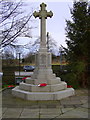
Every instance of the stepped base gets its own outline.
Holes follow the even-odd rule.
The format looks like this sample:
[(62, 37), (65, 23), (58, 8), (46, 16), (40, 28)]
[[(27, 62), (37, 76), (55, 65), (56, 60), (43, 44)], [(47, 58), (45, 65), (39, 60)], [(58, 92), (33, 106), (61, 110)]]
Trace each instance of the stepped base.
[(38, 87), (38, 85), (29, 84), (25, 83), (21, 82), (23, 83), (20, 83), (19, 88), (21, 90), (32, 92), (53, 92), (62, 90), (67, 88), (67, 84), (64, 82), (60, 82), (59, 84), (49, 85), (48, 85), (44, 87)]
[(54, 92), (32, 92), (21, 90), (20, 91), (19, 86), (18, 86), (13, 89), (12, 90), (12, 94), (17, 97), (27, 100), (60, 100), (67, 97), (75, 95), (74, 94), (74, 89), (72, 88), (66, 88), (65, 90)]

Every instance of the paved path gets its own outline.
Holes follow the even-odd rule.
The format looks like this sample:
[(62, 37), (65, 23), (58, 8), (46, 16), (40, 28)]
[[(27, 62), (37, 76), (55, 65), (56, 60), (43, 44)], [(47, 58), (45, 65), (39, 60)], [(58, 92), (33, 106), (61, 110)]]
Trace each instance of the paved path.
[(65, 99), (63, 99), (59, 101), (26, 101), (19, 98), (13, 97), (11, 93), (11, 89), (7, 89), (2, 92), (2, 117), (5, 118), (46, 118), (50, 119), (53, 118), (53, 120), (55, 120), (57, 118), (88, 118), (88, 91), (84, 89), (80, 90), (76, 90), (76, 95), (71, 97), (69, 97)]

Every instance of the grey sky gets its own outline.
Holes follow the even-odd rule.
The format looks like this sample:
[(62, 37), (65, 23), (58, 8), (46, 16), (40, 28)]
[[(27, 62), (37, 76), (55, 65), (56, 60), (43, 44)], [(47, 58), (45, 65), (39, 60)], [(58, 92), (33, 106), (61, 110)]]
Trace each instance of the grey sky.
[[(57, 0), (52, 2), (51, 0), (51, 2), (48, 0), (50, 2), (45, 1), (47, 2), (41, 0), (37, 0), (40, 2), (32, 2), (32, 0), (28, 0), (24, 1), (27, 2), (25, 3), (29, 5), (25, 8), (28, 12), (30, 9), (30, 7), (35, 8), (37, 9), (35, 9), (36, 11), (40, 10), (40, 4), (43, 2), (47, 4), (47, 8), (46, 6), (47, 11), (50, 11), (50, 9), (53, 13), (53, 17), (51, 18), (49, 18), (45, 21), (47, 21), (46, 27), (46, 31), (49, 32), (52, 37), (57, 43), (58, 47), (60, 44), (66, 47), (65, 38), (66, 40), (65, 35), (65, 27), (66, 23), (65, 20), (68, 19), (70, 20), (71, 18), (70, 9), (68, 8), (72, 8), (73, 4), (73, 1), (69, 0), (65, 1), (67, 0), (64, 0), (64, 3), (62, 0), (59, 2), (57, 2)], [(37, 21), (36, 22), (32, 24), (34, 24), (39, 28), (33, 30), (32, 33), (33, 36), (39, 36), (40, 34), (40, 22), (39, 18), (37, 18), (35, 19), (34, 17), (32, 18), (36, 20)], [(25, 42), (25, 41), (29, 41), (27, 40), (21, 40)], [(37, 38), (32, 38), (35, 39)]]
[[(47, 6), (47, 11), (51, 11), (50, 10), (53, 12), (53, 16), (52, 18), (48, 18), (47, 20), (47, 24), (46, 31), (49, 32), (52, 37), (57, 43), (57, 44), (61, 44), (65, 46), (66, 46), (65, 41), (65, 26), (66, 22), (65, 24), (65, 19), (70, 19), (70, 12), (69, 7), (72, 7), (72, 2), (46, 2)], [(40, 34), (39, 35), (41, 34), (37, 32), (40, 32), (40, 28), (39, 27), (40, 26), (39, 22), (40, 24), (39, 20), (40, 21), (37, 17), (37, 24), (39, 25), (38, 28), (36, 33)], [(40, 6), (40, 3), (33, 3), (37, 6)]]

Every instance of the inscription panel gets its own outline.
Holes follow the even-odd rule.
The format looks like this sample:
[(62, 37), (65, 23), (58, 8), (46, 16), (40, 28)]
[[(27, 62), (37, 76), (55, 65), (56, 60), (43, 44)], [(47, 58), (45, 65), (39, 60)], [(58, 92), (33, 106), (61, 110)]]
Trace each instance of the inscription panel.
[(43, 54), (41, 55), (40, 56), (40, 66), (42, 67), (46, 67), (46, 56), (47, 55)]

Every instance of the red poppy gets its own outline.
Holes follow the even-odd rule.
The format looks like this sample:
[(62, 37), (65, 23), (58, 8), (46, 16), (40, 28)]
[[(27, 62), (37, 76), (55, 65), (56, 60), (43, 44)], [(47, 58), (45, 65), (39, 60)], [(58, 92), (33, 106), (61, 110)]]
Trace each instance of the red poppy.
[(24, 80), (28, 77), (23, 77), (22, 80)]
[(67, 88), (72, 88), (72, 86), (71, 85), (67, 85)]
[[(22, 80), (24, 80), (28, 77), (23, 77)], [(32, 76), (27, 76), (30, 77)]]
[(47, 85), (46, 83), (42, 83), (37, 86), (42, 87), (43, 87)]
[(14, 87), (14, 85), (9, 85), (8, 88), (10, 88)]

